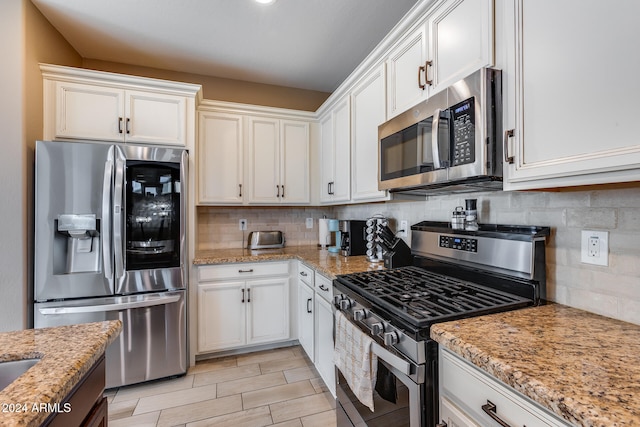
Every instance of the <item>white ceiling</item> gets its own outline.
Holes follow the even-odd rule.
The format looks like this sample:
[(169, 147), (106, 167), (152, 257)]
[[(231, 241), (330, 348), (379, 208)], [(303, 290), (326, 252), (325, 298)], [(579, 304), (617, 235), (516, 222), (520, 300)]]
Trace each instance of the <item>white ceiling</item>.
[(276, 85), (331, 92), (342, 82), (418, 0), (277, 0), (273, 5), (261, 5), (252, 0), (31, 0), (36, 6), (78, 52), (83, 58), (101, 60)]

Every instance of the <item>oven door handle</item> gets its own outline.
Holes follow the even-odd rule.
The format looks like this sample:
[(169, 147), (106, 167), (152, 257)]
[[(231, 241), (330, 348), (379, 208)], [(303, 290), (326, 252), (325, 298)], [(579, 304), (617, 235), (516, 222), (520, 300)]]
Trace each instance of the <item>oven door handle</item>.
[(411, 364), (399, 357), (393, 354), (375, 342), (372, 342), (372, 352), (377, 355), (380, 359), (398, 370), (402, 373), (408, 376), (411, 375)]

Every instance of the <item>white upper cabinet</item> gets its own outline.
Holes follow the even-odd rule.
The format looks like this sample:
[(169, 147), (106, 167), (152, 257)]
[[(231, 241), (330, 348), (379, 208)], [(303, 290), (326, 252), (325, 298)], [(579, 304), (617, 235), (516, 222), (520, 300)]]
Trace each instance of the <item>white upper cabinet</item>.
[(249, 203), (280, 204), (305, 204), (310, 202), (309, 177), (309, 122), (253, 117), (248, 117), (248, 123), (249, 133), (248, 137), (249, 153), (249, 163), (248, 167), (249, 181)]
[(348, 202), (350, 198), (351, 177), (350, 136), (350, 108), (349, 97), (345, 95), (331, 110), (327, 115), (320, 119), (321, 139), (321, 151), (320, 168), (321, 172), (320, 189), (320, 202), (325, 203), (333, 203)]
[(391, 118), (405, 111), (435, 93), (482, 67), (494, 65), (494, 25), (493, 0), (444, 0), (436, 4), (435, 9), (429, 10), (427, 19), (405, 35), (391, 50), (386, 58), (387, 70), (387, 115)]
[(431, 93), (438, 92), (483, 67), (494, 65), (494, 0), (446, 0), (437, 9), (427, 22), (429, 38), (431, 66), (427, 73), (432, 82)]
[(239, 115), (215, 112), (201, 111), (198, 114), (198, 204), (243, 204), (243, 116)]
[(191, 146), (195, 137), (195, 97), (201, 86), (153, 79), (134, 77), (102, 72), (43, 64), (41, 67), (44, 79), (44, 138), (54, 140), (76, 139), (184, 146)]
[(387, 67), (387, 111), (389, 118), (393, 117), (405, 111), (427, 97), (428, 90), (427, 73), (428, 42), (426, 28), (424, 24), (416, 30), (409, 34), (394, 47), (389, 54), (386, 61)]
[(351, 197), (354, 202), (362, 201), (383, 200), (388, 198), (388, 192), (378, 190), (378, 126), (384, 123), (386, 117), (385, 110), (385, 76), (384, 63), (356, 84), (351, 93), (351, 105), (352, 127), (351, 146), (352, 160)]
[(618, 0), (608, 3), (605, 12), (601, 3), (593, 0), (556, 2), (551, 0), (506, 0), (501, 3), (502, 27), (498, 33), (504, 54), (503, 88), (505, 101), (504, 120), (508, 150), (506, 157), (512, 162), (505, 165), (505, 189), (516, 190), (635, 181), (640, 179), (640, 140), (637, 136), (636, 125), (640, 87), (637, 83), (637, 71), (640, 67), (640, 56), (636, 54), (640, 31), (636, 21), (640, 13), (640, 2)]

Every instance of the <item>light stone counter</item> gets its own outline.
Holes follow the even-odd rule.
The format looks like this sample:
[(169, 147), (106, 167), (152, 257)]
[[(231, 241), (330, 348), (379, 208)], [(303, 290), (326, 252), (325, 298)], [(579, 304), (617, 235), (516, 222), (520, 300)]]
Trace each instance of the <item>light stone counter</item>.
[(354, 256), (346, 257), (333, 253), (329, 253), (327, 249), (321, 250), (314, 246), (293, 246), (280, 249), (271, 249), (256, 251), (244, 249), (226, 249), (199, 251), (195, 254), (194, 265), (208, 265), (229, 263), (271, 261), (297, 259), (302, 261), (306, 264), (332, 279), (337, 275), (350, 273), (384, 269), (382, 262), (376, 263), (369, 262), (365, 256)]
[(33, 329), (4, 333), (0, 333), (0, 361), (34, 358), (41, 358), (39, 362), (0, 392), (0, 426), (38, 426), (47, 419), (50, 413), (39, 408), (57, 404), (62, 405), (63, 400), (80, 381), (105, 351), (107, 347), (118, 335), (122, 328), (122, 323), (117, 320), (51, 328)]
[(431, 327), (431, 337), (445, 347), (573, 424), (581, 426), (640, 426), (640, 326), (557, 304), (543, 306), (438, 324)]

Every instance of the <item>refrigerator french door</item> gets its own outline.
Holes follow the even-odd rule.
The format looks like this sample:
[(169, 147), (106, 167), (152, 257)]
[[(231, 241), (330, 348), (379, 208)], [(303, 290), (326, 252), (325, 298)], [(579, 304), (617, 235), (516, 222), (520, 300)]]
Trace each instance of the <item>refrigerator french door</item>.
[(34, 281), (34, 324), (35, 328), (117, 319), (123, 321), (123, 332), (106, 350), (106, 371), (108, 388), (186, 373), (186, 287), (187, 279), (186, 256), (186, 200), (187, 152), (181, 149), (151, 146), (119, 145), (99, 143), (37, 141), (36, 146)]

